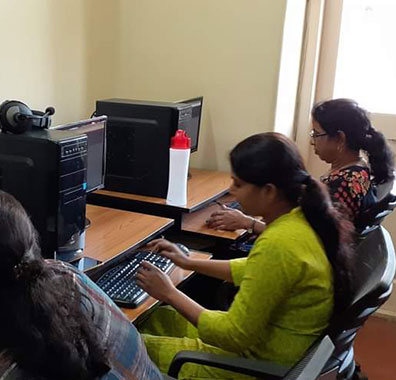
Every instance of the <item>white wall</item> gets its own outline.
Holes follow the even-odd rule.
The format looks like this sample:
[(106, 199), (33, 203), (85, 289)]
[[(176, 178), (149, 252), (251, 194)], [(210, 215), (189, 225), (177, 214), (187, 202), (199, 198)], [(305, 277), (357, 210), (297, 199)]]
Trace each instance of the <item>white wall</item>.
[(60, 123), (77, 119), (85, 115), (87, 108), (87, 57), (85, 53), (86, 47), (86, 28), (83, 5), (82, 1), (55, 0), (22, 0), (16, 1), (0, 0), (0, 23), (1, 47), (0, 70), (0, 101), (8, 99), (15, 99), (24, 101), (33, 109), (43, 109), (50, 104), (56, 107), (56, 114), (52, 120)]
[(144, 0), (21, 0), (17, 1), (1, 0), (0, 31), (2, 38), (2, 55), (0, 61), (0, 100), (15, 99), (25, 101), (32, 109), (43, 109), (50, 104), (56, 108), (53, 125), (88, 117), (95, 108), (95, 100), (110, 97), (118, 97), (159, 100), (174, 100), (203, 95), (205, 103), (199, 151), (192, 156), (192, 166), (228, 170), (228, 151), (239, 141), (250, 134), (273, 130), (274, 124), (283, 29), (287, 0)]
[[(273, 129), (280, 59), (283, 25), (285, 16), (286, 0), (199, 0), (150, 0), (140, 1), (122, 0), (114, 1), (110, 17), (111, 28), (96, 19), (96, 12), (91, 21), (90, 45), (92, 56), (98, 59), (110, 45), (112, 65), (109, 56), (105, 57), (105, 64), (93, 68), (96, 74), (89, 74), (90, 100), (106, 97), (116, 97), (152, 100), (176, 100), (200, 95), (204, 95), (204, 110), (199, 150), (192, 155), (192, 166), (215, 169), (228, 170), (228, 152), (239, 141), (248, 135)], [(99, 18), (106, 22), (107, 14), (102, 12)], [(114, 44), (109, 43), (109, 34), (114, 37)], [(98, 9), (104, 2), (99, 1)]]

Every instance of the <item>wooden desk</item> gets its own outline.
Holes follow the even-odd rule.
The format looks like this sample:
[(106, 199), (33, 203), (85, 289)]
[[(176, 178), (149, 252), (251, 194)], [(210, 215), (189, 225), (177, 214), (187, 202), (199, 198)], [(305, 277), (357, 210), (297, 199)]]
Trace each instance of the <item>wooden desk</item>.
[(84, 256), (93, 258), (104, 262), (114, 258), (127, 252), (138, 248), (160, 234), (173, 225), (174, 221), (170, 219), (141, 214), (91, 205), (87, 205), (86, 215), (91, 220), (91, 225), (86, 231), (86, 246), (84, 252)]
[[(84, 252), (84, 256), (103, 261), (103, 263), (86, 271), (87, 275), (94, 280), (98, 278), (107, 268), (120, 262), (133, 253), (133, 251), (140, 247), (174, 224), (173, 220), (154, 216), (91, 205), (87, 205), (87, 216), (91, 221), (91, 225), (86, 232), (86, 246)], [(151, 297), (150, 297), (136, 309), (122, 309), (132, 322), (141, 315), (155, 306), (159, 302)], [(176, 267), (169, 275), (172, 281), (176, 286), (193, 274), (191, 271), (186, 271)], [(209, 255), (198, 252), (191, 252), (192, 257), (206, 259), (210, 259)]]
[(106, 190), (99, 190), (89, 195), (88, 199), (90, 203), (96, 204), (108, 207), (133, 211), (168, 217), (175, 219), (175, 224), (180, 228), (183, 214), (195, 212), (216, 199), (227, 193), (231, 182), (231, 178), (229, 173), (196, 169), (191, 169), (191, 177), (188, 181), (187, 196), (187, 204), (184, 206), (174, 206), (166, 204), (166, 199), (112, 191)]

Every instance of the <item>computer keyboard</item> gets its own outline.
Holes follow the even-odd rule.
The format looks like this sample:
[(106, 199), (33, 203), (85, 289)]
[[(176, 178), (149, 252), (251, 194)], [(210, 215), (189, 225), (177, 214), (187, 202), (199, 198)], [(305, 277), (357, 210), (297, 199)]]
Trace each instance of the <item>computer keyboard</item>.
[(138, 251), (132, 258), (106, 271), (96, 282), (99, 287), (117, 304), (122, 307), (135, 308), (145, 300), (149, 295), (137, 285), (135, 280), (135, 276), (142, 261), (148, 261), (159, 268), (167, 274), (175, 265), (168, 259), (158, 254), (148, 251)]
[(225, 204), (228, 208), (240, 210), (241, 207), (238, 201), (233, 201), (229, 202), (225, 203)]

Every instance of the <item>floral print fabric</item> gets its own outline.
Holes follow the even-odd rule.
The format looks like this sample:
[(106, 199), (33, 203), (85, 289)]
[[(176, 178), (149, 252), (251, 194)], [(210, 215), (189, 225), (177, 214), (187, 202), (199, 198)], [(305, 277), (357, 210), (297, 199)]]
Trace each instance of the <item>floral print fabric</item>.
[(331, 172), (326, 176), (321, 177), (321, 181), (326, 184), (328, 188), (333, 201), (342, 205), (352, 221), (354, 221), (363, 209), (367, 207), (366, 197), (371, 190), (371, 182), (369, 169), (367, 167), (357, 166), (350, 166), (352, 167), (344, 168)]

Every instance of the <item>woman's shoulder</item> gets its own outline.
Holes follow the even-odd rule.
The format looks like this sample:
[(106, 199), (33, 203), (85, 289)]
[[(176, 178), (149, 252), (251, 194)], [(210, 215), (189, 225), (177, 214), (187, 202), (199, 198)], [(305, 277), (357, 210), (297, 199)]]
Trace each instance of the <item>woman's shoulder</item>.
[(96, 308), (101, 309), (105, 306), (109, 309), (113, 308), (118, 309), (102, 290), (85, 274), (72, 265), (72, 264), (61, 261), (49, 259), (45, 259), (47, 266), (51, 271), (54, 279), (58, 278), (62, 281), (67, 278), (72, 282), (82, 296), (82, 302), (84, 305), (84, 309), (91, 310)]
[(366, 180), (370, 180), (370, 170), (367, 166), (359, 165), (353, 165), (339, 170), (339, 175), (353, 177), (362, 178)]
[(263, 248), (274, 250), (278, 252), (295, 252), (300, 250), (300, 248), (312, 244), (320, 250), (321, 246), (314, 231), (306, 219), (300, 207), (297, 207), (279, 218), (267, 227), (267, 229), (261, 234), (257, 240), (257, 246)]
[(61, 275), (59, 276), (67, 275), (71, 276), (74, 282), (79, 284), (83, 284), (86, 286), (92, 286), (93, 283), (85, 273), (81, 271), (75, 266), (69, 263), (63, 261), (50, 259), (45, 260), (47, 267), (51, 269), (54, 276)]
[(284, 234), (284, 230), (290, 230), (291, 233), (297, 229), (301, 228), (305, 228), (310, 225), (308, 225), (301, 207), (296, 207), (287, 213), (279, 217), (266, 228), (261, 236), (269, 235), (274, 236), (279, 235), (281, 238)]
[(63, 272), (71, 273), (75, 273), (79, 274), (80, 272), (78, 269), (71, 264), (60, 260), (49, 259), (45, 259), (45, 264), (46, 262), (47, 267), (51, 268), (55, 273), (65, 273)]
[(357, 181), (366, 183), (371, 184), (370, 171), (367, 166), (357, 165), (351, 166), (332, 171), (328, 174), (321, 177), (321, 181), (327, 184), (332, 184), (330, 183), (344, 180), (349, 182), (353, 181)]
[(350, 167), (344, 168), (330, 174), (328, 178), (322, 181), (330, 188), (335, 198), (339, 197), (343, 198), (348, 197), (348, 193), (353, 198), (358, 200), (366, 195), (369, 191), (372, 185), (369, 168), (362, 166), (355, 165)]

